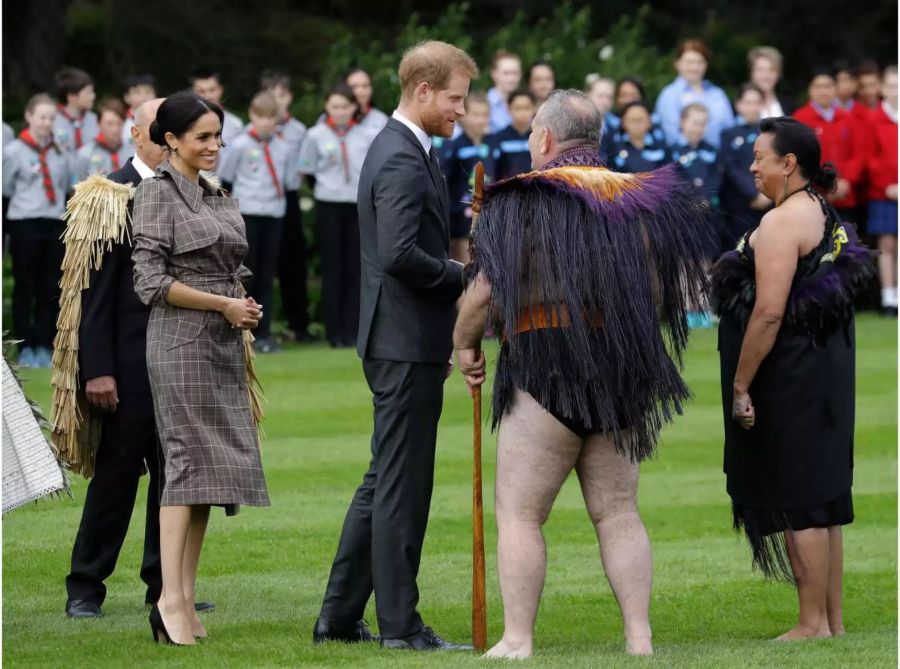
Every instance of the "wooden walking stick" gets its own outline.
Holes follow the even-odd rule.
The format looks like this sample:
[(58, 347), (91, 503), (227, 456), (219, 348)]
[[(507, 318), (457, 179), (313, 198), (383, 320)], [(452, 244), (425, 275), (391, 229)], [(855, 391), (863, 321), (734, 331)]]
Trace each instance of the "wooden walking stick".
[[(486, 650), (487, 640), (484, 529), (483, 520), (481, 433), (482, 426), (481, 407), (481, 385), (473, 388), (474, 437), (473, 442), (473, 570), (472, 593), (472, 642), (475, 649), (482, 652)], [(484, 178), (484, 165), (480, 161), (475, 167), (475, 182), (472, 203), (472, 230), (476, 226), (482, 205)]]

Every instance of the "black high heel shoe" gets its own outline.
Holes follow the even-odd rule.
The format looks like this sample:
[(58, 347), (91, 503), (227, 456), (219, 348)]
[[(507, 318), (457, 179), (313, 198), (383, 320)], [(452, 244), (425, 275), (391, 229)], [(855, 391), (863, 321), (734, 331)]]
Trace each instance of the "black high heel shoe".
[(155, 642), (159, 643), (161, 641), (160, 632), (168, 645), (182, 646), (190, 645), (192, 644), (182, 644), (174, 642), (166, 629), (160, 612), (157, 604), (153, 604), (149, 617), (149, 622), (153, 636)]

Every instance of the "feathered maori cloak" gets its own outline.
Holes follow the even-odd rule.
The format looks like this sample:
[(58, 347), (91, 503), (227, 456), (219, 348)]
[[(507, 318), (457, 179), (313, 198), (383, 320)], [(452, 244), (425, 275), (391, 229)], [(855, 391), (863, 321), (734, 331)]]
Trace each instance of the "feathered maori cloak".
[[(637, 462), (653, 454), (661, 426), (679, 413), (690, 393), (678, 371), (688, 336), (686, 312), (702, 303), (706, 287), (703, 244), (710, 231), (708, 206), (678, 174), (674, 164), (649, 173), (619, 174), (602, 167), (596, 149), (584, 148), (567, 151), (544, 168), (487, 186), (480, 218), (472, 234), (472, 259), (467, 276), (483, 273), (492, 286), (492, 325), (505, 339), (497, 366), (492, 409), (494, 428), (513, 401), (515, 389), (527, 389), (538, 402), (587, 427), (611, 432), (617, 449)], [(527, 331), (537, 336), (518, 336)]]

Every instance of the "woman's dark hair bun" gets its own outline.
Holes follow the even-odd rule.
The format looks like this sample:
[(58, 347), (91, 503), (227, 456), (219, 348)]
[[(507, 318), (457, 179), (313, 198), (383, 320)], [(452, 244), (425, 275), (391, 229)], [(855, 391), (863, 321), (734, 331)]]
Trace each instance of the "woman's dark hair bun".
[(827, 192), (833, 192), (836, 188), (838, 173), (835, 166), (829, 162), (822, 165), (818, 172), (811, 179), (813, 185)]
[(165, 135), (159, 125), (158, 121), (154, 119), (151, 124), (149, 130), (149, 134), (151, 141), (161, 146), (166, 147)]

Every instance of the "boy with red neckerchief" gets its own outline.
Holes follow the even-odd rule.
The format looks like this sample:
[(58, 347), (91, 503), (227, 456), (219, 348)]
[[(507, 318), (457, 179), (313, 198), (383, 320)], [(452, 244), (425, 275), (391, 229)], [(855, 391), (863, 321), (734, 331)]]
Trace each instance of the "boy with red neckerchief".
[(99, 133), (80, 149), (76, 152), (75, 165), (75, 179), (80, 182), (91, 174), (99, 173), (105, 176), (120, 169), (133, 154), (133, 148), (121, 142), (126, 113), (124, 105), (117, 99), (112, 98), (102, 101), (99, 107)]
[(58, 104), (53, 127), (53, 133), (57, 146), (66, 154), (71, 155), (94, 138), (99, 133), (98, 118), (92, 110), (96, 97), (93, 82), (89, 74), (81, 69), (66, 67), (55, 74)]
[(64, 230), (63, 216), (66, 194), (72, 182), (69, 158), (54, 141), (53, 132), (56, 106), (51, 96), (40, 94), (30, 98), (25, 111), (26, 129), (3, 149), (3, 196), (10, 198), (6, 216), (9, 227), (14, 282), (13, 293), (13, 338), (21, 341), (19, 362), (24, 365), (49, 367), (51, 363), (50, 347), (54, 338), (59, 294), (58, 286), (64, 250), (60, 237)]
[(134, 125), (134, 114), (136, 109), (146, 102), (157, 98), (155, 83), (155, 78), (150, 74), (139, 74), (126, 77), (123, 82), (123, 99), (127, 109), (121, 135), (123, 145), (132, 148), (133, 155), (133, 140), (131, 134), (131, 129)]
[[(245, 223), (249, 250), (243, 264), (254, 274), (247, 285), (247, 292), (262, 304), (269, 304), (277, 265), (284, 218), (286, 210), (285, 182), (290, 156), (289, 146), (277, 135), (278, 105), (271, 93), (264, 91), (256, 94), (249, 107), (250, 123), (246, 131), (234, 139), (222, 158), (217, 172), (224, 185), (238, 201)], [(277, 346), (271, 335), (271, 309), (263, 317), (255, 333), (255, 347), (258, 352), (267, 353), (275, 351)]]

